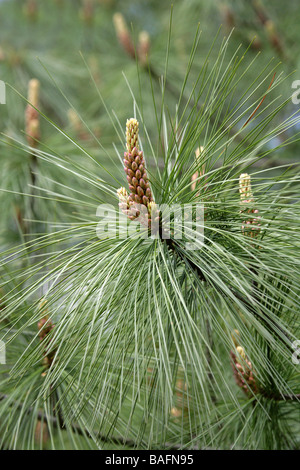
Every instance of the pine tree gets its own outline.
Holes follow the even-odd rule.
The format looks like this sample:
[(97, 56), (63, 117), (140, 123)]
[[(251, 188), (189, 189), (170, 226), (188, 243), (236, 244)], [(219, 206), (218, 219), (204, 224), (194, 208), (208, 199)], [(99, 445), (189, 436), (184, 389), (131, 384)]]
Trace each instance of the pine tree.
[[(0, 338), (6, 349), (6, 363), (0, 366), (0, 441), (2, 449), (117, 449), (298, 449), (300, 444), (299, 322), (299, 211), (299, 164), (288, 161), (274, 166), (273, 158), (297, 146), (299, 117), (296, 109), (289, 113), (291, 91), (281, 66), (253, 59), (253, 45), (235, 47), (235, 33), (223, 40), (216, 36), (211, 47), (202, 44), (200, 27), (192, 39), (187, 2), (162, 16), (162, 23), (170, 21), (163, 58), (160, 39), (156, 46), (143, 27), (130, 29), (129, 20), (109, 2), (77, 1), (71, 10), (67, 2), (56, 2), (56, 6), (27, 1), (22, 14), (36, 32), (53, 7), (73, 16), (69, 28), (64, 31), (62, 48), (79, 36), (85, 48), (74, 68), (74, 82), (64, 85), (67, 59), (55, 50), (54, 71), (49, 69), (47, 54), (34, 76), (30, 56), (17, 63), (25, 80), (16, 84), (6, 58), (5, 69), (8, 92), (21, 112), (7, 110), (5, 134), (1, 144), (1, 157), (6, 165), (1, 186), (3, 208), (1, 270)], [(107, 69), (114, 54), (125, 66), (124, 73), (106, 70), (102, 76), (95, 52), (105, 38)], [(261, 4), (256, 2), (251, 11), (261, 19), (273, 50), (283, 56), (283, 42), (264, 18)], [(181, 36), (180, 25), (188, 32), (189, 56), (175, 39)], [(222, 12), (230, 24), (243, 16), (237, 8), (232, 12), (228, 5)], [(15, 13), (15, 2), (2, 7)], [(176, 21), (186, 11), (184, 25)]]

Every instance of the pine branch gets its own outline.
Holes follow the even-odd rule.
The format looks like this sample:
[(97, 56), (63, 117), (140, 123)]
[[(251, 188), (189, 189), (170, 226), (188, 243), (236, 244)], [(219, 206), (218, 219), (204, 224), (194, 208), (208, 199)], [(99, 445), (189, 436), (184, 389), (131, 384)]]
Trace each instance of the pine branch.
[[(96, 432), (92, 434), (86, 429), (74, 423), (70, 423), (70, 427), (73, 432), (81, 436), (84, 436), (90, 439), (97, 439), (104, 443), (120, 445), (127, 447), (135, 448), (139, 445), (132, 439), (126, 439), (121, 436), (109, 436), (102, 433), (98, 433)], [(66, 427), (60, 411), (57, 416), (47, 416), (41, 410), (37, 414), (37, 420), (46, 422), (51, 423), (54, 429), (66, 430)], [(166, 442), (164, 447), (169, 450), (177, 450), (182, 449), (182, 445)], [(15, 403), (18, 409), (23, 409), (24, 404), (20, 403)], [(8, 395), (0, 395), (0, 402), (8, 398)], [(31, 413), (35, 409), (31, 407), (27, 409), (27, 414)], [(197, 446), (193, 447), (190, 447), (189, 450), (200, 450)]]

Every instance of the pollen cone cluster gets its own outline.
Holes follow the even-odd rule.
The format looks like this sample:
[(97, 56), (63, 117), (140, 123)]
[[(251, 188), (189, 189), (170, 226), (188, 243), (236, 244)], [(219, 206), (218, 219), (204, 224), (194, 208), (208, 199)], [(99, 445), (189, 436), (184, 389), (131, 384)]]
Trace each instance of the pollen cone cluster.
[(127, 150), (124, 154), (124, 168), (127, 178), (130, 192), (129, 194), (125, 188), (120, 188), (117, 193), (120, 201), (119, 205), (122, 210), (132, 221), (141, 215), (147, 220), (147, 225), (151, 225), (151, 217), (158, 218), (158, 212), (154, 202), (148, 179), (145, 165), (145, 161), (143, 156), (143, 152), (139, 150), (138, 136), (139, 128), (138, 121), (134, 118), (127, 120), (126, 127), (126, 144)]
[[(56, 352), (56, 348), (48, 349), (51, 344), (51, 340), (48, 336), (54, 328), (54, 325), (52, 321), (49, 317), (47, 311), (47, 307), (45, 309), (46, 301), (41, 301), (39, 307), (43, 315), (43, 316), (38, 323), (39, 337), (43, 347), (43, 364), (47, 370), (51, 366)], [(41, 375), (45, 375), (44, 373)]]
[(254, 199), (251, 187), (251, 178), (249, 174), (245, 173), (240, 175), (239, 184), (239, 188), (242, 208), (244, 209), (240, 212), (249, 214), (250, 216), (247, 220), (243, 221), (242, 230), (243, 234), (252, 238), (256, 237), (260, 231), (260, 225), (258, 222), (260, 217), (256, 215), (252, 218), (251, 214), (258, 214), (259, 211), (251, 206), (254, 202)]
[[(244, 348), (238, 345), (235, 350), (230, 352), (232, 366), (235, 380), (237, 384), (243, 391), (247, 395), (256, 394), (258, 393), (258, 389), (254, 375), (253, 367), (251, 363), (248, 359), (245, 352)], [(239, 333), (237, 331), (238, 335), (235, 334), (233, 339), (236, 346), (239, 337)]]
[(35, 79), (30, 79), (28, 86), (28, 100), (30, 104), (27, 104), (25, 112), (25, 121), (27, 138), (28, 144), (32, 147), (37, 147), (37, 142), (40, 138), (40, 124), (39, 113), (35, 108), (39, 108), (39, 96), (40, 84), (39, 80)]

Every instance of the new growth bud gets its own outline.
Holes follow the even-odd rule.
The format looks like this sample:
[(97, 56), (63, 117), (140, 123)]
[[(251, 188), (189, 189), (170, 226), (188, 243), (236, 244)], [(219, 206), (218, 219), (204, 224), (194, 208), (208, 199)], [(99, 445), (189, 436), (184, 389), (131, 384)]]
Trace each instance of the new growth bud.
[(204, 175), (205, 171), (204, 166), (200, 167), (201, 161), (201, 155), (205, 147), (201, 146), (197, 148), (195, 152), (195, 160), (197, 165), (199, 169), (192, 175), (192, 183), (191, 187), (192, 191), (194, 191), (199, 182), (199, 177), (205, 176)]
[(145, 31), (143, 31), (139, 34), (138, 51), (138, 56), (140, 61), (142, 65), (146, 65), (148, 61), (148, 58), (150, 50), (150, 44), (151, 46), (149, 33)]
[(138, 135), (139, 131), (139, 125), (137, 119), (128, 119), (126, 125), (126, 138), (127, 152), (124, 153), (124, 167), (128, 182), (130, 191), (129, 199), (129, 203), (136, 203), (145, 205), (147, 208), (149, 203), (153, 200), (145, 166), (145, 162), (142, 151), (139, 151)]
[[(241, 204), (243, 208), (242, 213), (253, 214), (258, 214), (259, 210), (249, 206), (253, 205), (254, 201), (251, 185), (251, 178), (249, 174), (245, 173), (240, 175), (239, 182), (239, 188), (240, 194)], [(249, 217), (247, 221), (243, 221), (242, 230), (243, 234), (252, 238), (256, 237), (260, 232), (260, 225), (257, 221), (261, 218), (256, 215), (253, 217)]]
[(249, 397), (252, 393), (257, 394), (258, 392), (258, 387), (254, 375), (255, 375), (252, 364), (248, 359), (246, 355), (245, 349), (241, 346), (239, 344), (240, 335), (238, 330), (234, 330), (232, 333), (232, 337), (235, 344), (235, 351), (230, 352), (232, 366), (235, 380), (237, 384), (243, 391)]
[(251, 186), (251, 178), (249, 174), (245, 173), (240, 175), (239, 184), (239, 189), (241, 198), (241, 202), (249, 202), (253, 201), (253, 196)]
[(245, 351), (243, 347), (239, 346), (236, 349), (237, 352), (242, 359), (245, 359), (246, 355), (245, 357)]
[(113, 21), (116, 32), (119, 42), (125, 51), (133, 58), (135, 58), (135, 50), (131, 35), (127, 27), (124, 16), (120, 13), (115, 13), (113, 17)]
[(113, 17), (113, 21), (116, 33), (118, 39), (120, 44), (126, 53), (133, 59), (137, 58), (141, 66), (147, 66), (149, 53), (151, 44), (149, 35), (147, 31), (142, 31), (139, 36), (137, 48), (135, 51), (135, 46), (130, 32), (127, 26), (124, 16), (120, 13), (115, 13)]
[(133, 220), (140, 216), (140, 211), (136, 210), (137, 205), (142, 205), (147, 208), (147, 212), (150, 216), (150, 220), (145, 221), (145, 225), (149, 225), (151, 222), (151, 213), (154, 209), (154, 206), (149, 206), (153, 199), (151, 190), (146, 170), (145, 161), (143, 156), (143, 152), (139, 150), (138, 133), (139, 135), (139, 122), (133, 118), (126, 121), (126, 146), (127, 150), (124, 154), (124, 168), (129, 186), (130, 193), (128, 194), (126, 188), (121, 188), (117, 191), (122, 211), (132, 220)]
[(37, 110), (39, 106), (39, 100), (40, 82), (36, 79), (30, 79), (28, 86), (28, 100), (29, 102), (26, 107), (25, 114), (25, 122), (27, 138), (28, 144), (33, 147), (37, 147), (37, 142), (40, 138), (40, 123), (39, 114)]
[(130, 119), (126, 121), (126, 142), (127, 152), (132, 152), (135, 147), (137, 151), (139, 150), (138, 137), (139, 129), (139, 125), (137, 120), (133, 118)]
[[(41, 311), (42, 317), (39, 321), (37, 326), (38, 326), (39, 335), (40, 341), (42, 345), (43, 351), (43, 364), (46, 370), (50, 367), (54, 359), (56, 351), (55, 347), (50, 348), (52, 341), (52, 339), (48, 337), (55, 326), (52, 321), (48, 314), (48, 308), (46, 307), (47, 301), (43, 299), (39, 304), (39, 310)], [(42, 374), (44, 377), (45, 373)]]

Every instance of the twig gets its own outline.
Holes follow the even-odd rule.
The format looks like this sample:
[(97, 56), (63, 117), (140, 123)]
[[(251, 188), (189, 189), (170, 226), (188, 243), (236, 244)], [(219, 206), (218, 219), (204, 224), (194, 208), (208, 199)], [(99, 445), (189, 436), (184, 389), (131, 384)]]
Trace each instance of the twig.
[[(73, 432), (77, 433), (79, 435), (84, 436), (90, 438), (96, 438), (100, 440), (105, 443), (112, 443), (118, 445), (122, 445), (128, 447), (136, 448), (137, 444), (134, 440), (130, 439), (126, 439), (121, 436), (111, 436), (105, 435), (101, 433), (90, 433), (87, 429), (80, 426), (74, 423), (70, 423), (70, 426)], [(41, 421), (42, 420), (49, 423), (56, 429), (67, 430), (61, 414), (60, 412), (58, 417), (52, 416), (47, 416), (41, 411), (37, 413), (37, 420)], [(164, 447), (169, 450), (177, 450), (182, 449), (182, 445), (166, 442)], [(8, 398), (9, 396), (1, 394), (0, 397), (0, 402)], [(190, 450), (198, 450), (200, 449), (196, 446), (188, 448)], [(33, 412), (34, 407), (29, 407), (27, 413)], [(19, 408), (23, 408), (23, 404), (19, 403), (15, 405)]]
[[(264, 101), (267, 95), (267, 92), (263, 97), (258, 105), (247, 120), (245, 124), (241, 127), (243, 128), (248, 124)], [(271, 82), (267, 90), (268, 91), (271, 87), (275, 78), (276, 74), (275, 72), (272, 78)]]

